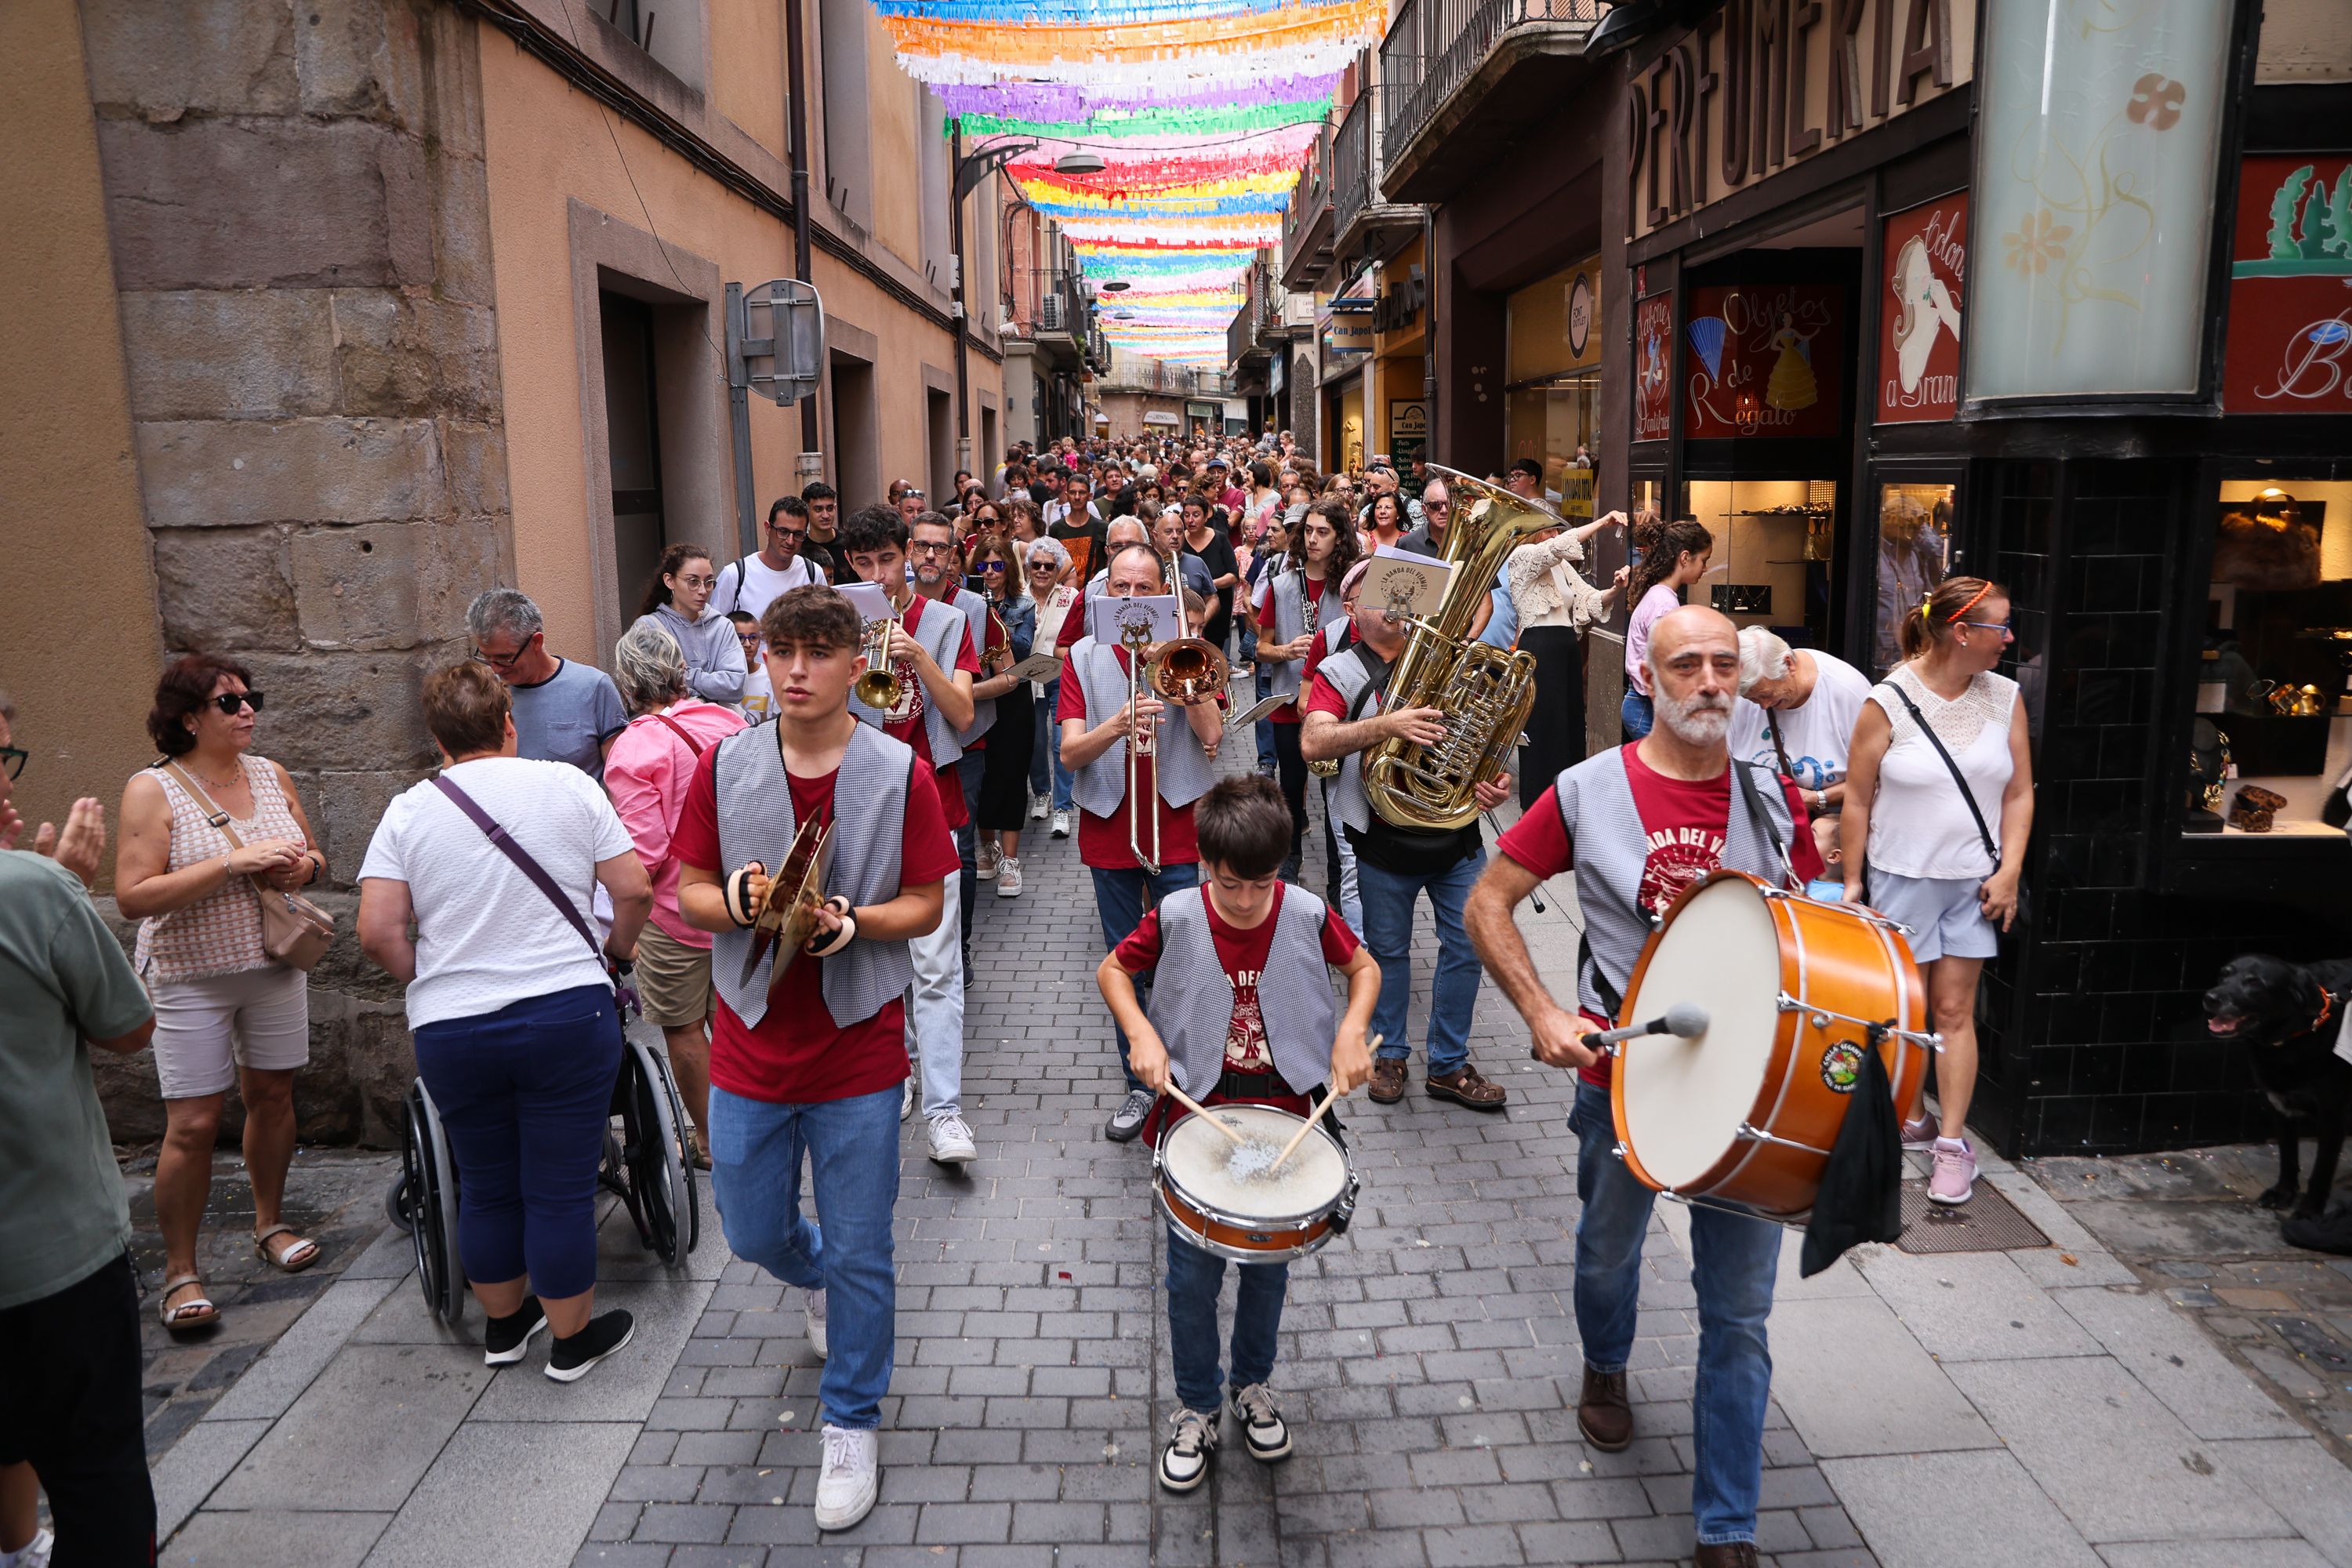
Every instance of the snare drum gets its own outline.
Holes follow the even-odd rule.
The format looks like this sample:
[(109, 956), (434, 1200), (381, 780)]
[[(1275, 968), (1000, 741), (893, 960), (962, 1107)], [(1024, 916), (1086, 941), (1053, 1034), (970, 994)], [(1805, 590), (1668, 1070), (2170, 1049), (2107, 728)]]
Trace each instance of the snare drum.
[(1611, 1082), (1614, 1124), (1626, 1165), (1645, 1184), (1672, 1195), (1738, 1205), (1764, 1217), (1787, 1220), (1809, 1212), (1861, 1073), (1864, 1050), (1878, 1048), (1899, 1109), (1919, 1102), (1932, 1046), (1924, 986), (1900, 926), (1866, 909), (1817, 901), (1780, 890), (1742, 871), (1717, 870), (1680, 898), (1645, 946), (1624, 998), (1623, 1020), (1649, 1019), (1685, 1001), (1706, 1008), (1709, 1026), (1695, 1038), (1642, 1036), (1621, 1045)]
[[(1284, 1261), (1309, 1254), (1346, 1229), (1353, 1213), (1359, 1184), (1346, 1149), (1325, 1127), (1318, 1123), (1283, 1165), (1266, 1175), (1239, 1179), (1228, 1170), (1236, 1145), (1197, 1114), (1183, 1118), (1161, 1137), (1153, 1162), (1153, 1184), (1158, 1204), (1178, 1238), (1225, 1258), (1244, 1262)], [(1208, 1110), (1248, 1139), (1268, 1141), (1278, 1150), (1294, 1136), (1305, 1119), (1277, 1109), (1248, 1103), (1209, 1106)]]

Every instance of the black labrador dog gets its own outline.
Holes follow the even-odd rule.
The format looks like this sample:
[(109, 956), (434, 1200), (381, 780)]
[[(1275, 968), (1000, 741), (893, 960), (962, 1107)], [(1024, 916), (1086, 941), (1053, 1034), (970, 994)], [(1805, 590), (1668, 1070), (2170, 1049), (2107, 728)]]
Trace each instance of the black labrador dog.
[[(2335, 962), (2303, 967), (2269, 955), (2247, 954), (2231, 961), (2203, 999), (2209, 1031), (2215, 1038), (2246, 1042), (2257, 1081), (2281, 1117), (2279, 1181), (2256, 1200), (2267, 1209), (2293, 1208), (2296, 1216), (2317, 1216), (2326, 1209), (2352, 1105), (2352, 1064), (2334, 1054), (2340, 1024), (2352, 995), (2352, 962)], [(2299, 1139), (2307, 1122), (2317, 1142), (2309, 1186), (2299, 1184)]]

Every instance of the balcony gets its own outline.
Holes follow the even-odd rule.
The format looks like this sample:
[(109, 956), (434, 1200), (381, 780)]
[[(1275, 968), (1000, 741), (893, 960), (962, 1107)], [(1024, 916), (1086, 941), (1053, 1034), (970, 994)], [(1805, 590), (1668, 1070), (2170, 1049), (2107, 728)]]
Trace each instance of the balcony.
[(1332, 259), (1333, 164), (1333, 132), (1328, 121), (1323, 127), (1293, 190), (1283, 229), (1282, 282), (1286, 289), (1308, 293), (1320, 282)]
[(1583, 48), (1594, 26), (1611, 7), (1607, 0), (1404, 0), (1380, 49), (1382, 100), (1381, 189), (1391, 202), (1441, 202), (1495, 166), (1496, 160), (1591, 77)]
[(1041, 353), (1054, 369), (1076, 370), (1083, 367), (1093, 331), (1091, 313), (1072, 273), (1055, 272), (1046, 280), (1038, 300), (1033, 335)]
[(1423, 226), (1423, 215), (1418, 208), (1383, 200), (1380, 186), (1385, 165), (1381, 137), (1376, 134), (1380, 103), (1387, 91), (1384, 83), (1359, 95), (1344, 114), (1334, 141), (1333, 205), (1334, 257), (1348, 266), (1374, 254), (1383, 260), (1391, 247)]
[(1227, 368), (1237, 394), (1265, 392), (1273, 348), (1287, 342), (1290, 329), (1285, 315), (1287, 292), (1276, 276), (1267, 251), (1261, 250), (1244, 276), (1244, 300), (1227, 330)]

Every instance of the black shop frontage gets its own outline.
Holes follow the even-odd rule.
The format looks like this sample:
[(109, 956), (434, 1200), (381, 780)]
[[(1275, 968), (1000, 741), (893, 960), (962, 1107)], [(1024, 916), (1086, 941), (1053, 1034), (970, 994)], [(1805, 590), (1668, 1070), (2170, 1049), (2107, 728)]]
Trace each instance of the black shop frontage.
[(2037, 815), (2026, 868), (2033, 922), (2007, 938), (1978, 998), (1982, 1061), (1972, 1118), (2006, 1154), (2121, 1152), (2264, 1137), (2273, 1124), (2240, 1048), (2210, 1037), (2199, 998), (2227, 958), (2253, 950), (2303, 961), (2352, 954), (2352, 845), (2321, 818), (2352, 757), (2352, 89), (2305, 81), (2311, 38), (2262, 36), (2255, 9), (2157, 0), (2105, 30), (2056, 26), (2063, 0), (1734, 0), (1687, 29), (1644, 37), (1627, 53), (1623, 267), (1601, 380), (1629, 410), (1625, 500), (1707, 524), (1720, 568), (1692, 596), (1878, 675), (1895, 659), (1895, 625), (1945, 574), (1989, 575), (2012, 592), (2015, 677), (2033, 732)]

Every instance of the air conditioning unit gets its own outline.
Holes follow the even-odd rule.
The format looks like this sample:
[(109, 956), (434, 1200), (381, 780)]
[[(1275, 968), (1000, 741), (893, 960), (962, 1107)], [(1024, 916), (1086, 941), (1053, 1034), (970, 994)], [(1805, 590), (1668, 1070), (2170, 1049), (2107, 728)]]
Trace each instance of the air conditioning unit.
[(1059, 294), (1045, 296), (1040, 302), (1037, 325), (1041, 331), (1058, 332), (1066, 330), (1065, 300)]

